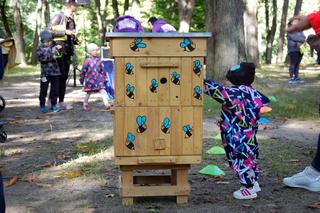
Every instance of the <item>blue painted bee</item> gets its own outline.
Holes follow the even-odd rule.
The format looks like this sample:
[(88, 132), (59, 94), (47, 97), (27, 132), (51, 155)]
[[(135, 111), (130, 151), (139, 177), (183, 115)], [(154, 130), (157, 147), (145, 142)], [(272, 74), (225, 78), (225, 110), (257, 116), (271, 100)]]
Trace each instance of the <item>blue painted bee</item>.
[(180, 47), (184, 49), (184, 51), (191, 52), (194, 50), (195, 50), (196, 46), (190, 39), (191, 38), (184, 38), (183, 42), (180, 43)]
[(126, 74), (130, 75), (134, 74), (133, 71), (134, 66), (130, 63), (126, 63), (125, 68)]
[(162, 132), (166, 134), (170, 133), (170, 127), (171, 129), (170, 121), (168, 117), (165, 117), (162, 123), (161, 128)]
[(199, 61), (198, 59), (194, 61), (194, 65), (193, 69), (194, 73), (198, 75), (199, 76), (200, 76), (202, 67), (202, 63), (201, 65), (200, 59)]
[(201, 90), (200, 86), (196, 86), (194, 89), (194, 94), (193, 95), (196, 99), (201, 100), (202, 100), (202, 95), (201, 97), (202, 92), (202, 88)]
[(156, 80), (157, 79), (153, 79), (151, 80), (150, 91), (153, 93), (157, 93), (158, 84)]
[(134, 144), (133, 142), (135, 141), (135, 137), (132, 133), (128, 132), (127, 137), (126, 144), (127, 148), (129, 148), (131, 150), (135, 150)]
[(143, 133), (147, 128), (146, 122), (147, 118), (144, 114), (144, 116), (139, 115), (138, 117), (137, 115), (136, 122), (138, 124), (137, 133)]
[(139, 48), (146, 48), (147, 46), (146, 44), (142, 42), (142, 38), (136, 38), (130, 45), (130, 49), (136, 52), (137, 52), (141, 49)]
[(172, 76), (171, 79), (172, 82), (177, 85), (180, 85), (180, 77), (181, 75), (175, 71), (173, 71), (171, 75)]
[(185, 133), (185, 138), (190, 138), (192, 135), (192, 129), (188, 123), (187, 125), (185, 125), (183, 126), (183, 130)]
[(126, 90), (126, 94), (129, 98), (134, 99), (134, 93), (135, 87), (130, 85), (131, 84), (127, 84)]

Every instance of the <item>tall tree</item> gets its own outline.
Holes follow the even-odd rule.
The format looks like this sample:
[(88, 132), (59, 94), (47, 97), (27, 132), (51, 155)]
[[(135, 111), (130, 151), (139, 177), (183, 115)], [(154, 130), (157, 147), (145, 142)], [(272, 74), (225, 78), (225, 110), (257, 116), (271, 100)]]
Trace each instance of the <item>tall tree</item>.
[(106, 30), (105, 17), (104, 18), (101, 12), (101, 4), (100, 0), (95, 0), (95, 11), (97, 19), (99, 32), (100, 44), (100, 46), (103, 46), (105, 41), (105, 34)]
[(4, 28), (8, 36), (12, 37), (12, 35), (11, 31), (9, 27), (8, 19), (6, 13), (6, 0), (2, 0), (0, 3), (1, 4), (0, 9), (1, 20), (4, 26)]
[(207, 77), (219, 80), (225, 79), (225, 71), (231, 66), (240, 62), (246, 59), (245, 47), (244, 28), (243, 18), (244, 12), (244, 6), (243, 1), (235, 0), (223, 1), (225, 0), (218, 0), (214, 1), (210, 0), (206, 0), (206, 25), (207, 31), (212, 32), (214, 36), (208, 41), (207, 70)]
[(116, 19), (121, 15), (119, 14), (118, 1), (117, 0), (112, 0), (112, 5), (113, 9), (114, 19)]
[(301, 10), (303, 0), (296, 0), (295, 10), (294, 11), (294, 15), (299, 15)]
[[(277, 24), (277, 0), (272, 0), (273, 15), (271, 28), (269, 30), (267, 27), (267, 35), (266, 56), (266, 62), (267, 64), (271, 64), (272, 58), (272, 54), (273, 44), (275, 36)], [(267, 17), (267, 14), (266, 15)]]
[(42, 0), (42, 4), (43, 6), (42, 10), (43, 12), (43, 16), (45, 20), (45, 27), (47, 28), (50, 21), (50, 7), (48, 1), (49, 0)]
[(17, 49), (17, 60), (21, 62), (19, 63), (23, 66), (26, 66), (26, 61), (24, 53), (25, 53), (24, 35), (21, 13), (21, 5), (20, 0), (12, 0), (13, 7), (14, 13), (14, 21), (16, 33), (16, 37), (15, 42)]
[(276, 62), (278, 63), (283, 61), (283, 52), (285, 37), (285, 31), (287, 19), (288, 9), (289, 4), (289, 0), (284, 0), (282, 9), (282, 13), (280, 27), (280, 31), (278, 45), (277, 57)]
[(126, 11), (129, 9), (129, 0), (125, 0), (124, 5), (123, 16), (125, 12)]
[(258, 34), (257, 13), (257, 1), (255, 0), (245, 0), (244, 24), (245, 28), (245, 39), (246, 45), (247, 57), (248, 61), (255, 63), (258, 67), (259, 63), (259, 59), (258, 38)]
[(178, 0), (179, 16), (180, 21), (179, 28), (179, 32), (189, 32), (192, 14), (194, 8), (195, 2), (195, 0)]
[(36, 23), (34, 36), (33, 43), (32, 51), (31, 56), (31, 64), (36, 64), (37, 62), (37, 58), (36, 51), (39, 44), (39, 36), (41, 29), (41, 18), (42, 14), (43, 0), (38, 0), (38, 2), (36, 12)]

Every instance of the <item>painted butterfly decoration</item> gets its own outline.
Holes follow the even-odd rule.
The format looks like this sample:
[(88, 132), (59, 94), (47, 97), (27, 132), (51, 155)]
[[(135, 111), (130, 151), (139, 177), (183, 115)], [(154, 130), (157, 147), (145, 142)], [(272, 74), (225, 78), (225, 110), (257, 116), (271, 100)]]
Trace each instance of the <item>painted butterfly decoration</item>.
[(162, 123), (161, 128), (162, 132), (166, 134), (170, 133), (170, 127), (171, 129), (170, 120), (168, 117), (165, 117)]
[(133, 143), (135, 140), (135, 136), (130, 132), (128, 132), (127, 137), (126, 144), (127, 148), (129, 148), (131, 150), (135, 150), (134, 143)]
[(141, 116), (142, 115), (137, 116), (136, 121), (136, 122), (138, 126), (137, 131), (136, 129), (137, 133), (143, 133), (147, 128), (146, 122), (147, 118), (145, 115)]
[(190, 138), (192, 135), (192, 129), (189, 124), (185, 125), (184, 124), (183, 128), (182, 128), (185, 133), (185, 138)]
[(147, 46), (146, 44), (141, 41), (143, 41), (142, 38), (135, 38), (134, 43), (133, 41), (130, 45), (130, 49), (136, 52), (140, 51), (140, 48), (146, 48)]
[(130, 85), (131, 84), (127, 84), (126, 89), (126, 94), (129, 98), (134, 99), (134, 93), (135, 87)]
[(191, 38), (184, 38), (183, 42), (180, 43), (180, 47), (184, 49), (184, 51), (191, 52), (195, 50), (196, 46), (190, 39)]

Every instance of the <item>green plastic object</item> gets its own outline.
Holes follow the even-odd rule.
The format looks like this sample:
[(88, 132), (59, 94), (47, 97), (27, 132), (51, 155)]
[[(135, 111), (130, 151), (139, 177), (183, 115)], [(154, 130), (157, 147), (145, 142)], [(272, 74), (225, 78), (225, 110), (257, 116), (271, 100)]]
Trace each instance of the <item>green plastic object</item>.
[(268, 96), (268, 98), (269, 98), (271, 102), (277, 102), (277, 98), (274, 96)]
[(224, 176), (225, 174), (218, 166), (211, 164), (208, 165), (200, 170), (199, 173), (207, 175), (218, 176)]
[(221, 134), (220, 133), (216, 135), (212, 138), (216, 141), (221, 141), (222, 139), (221, 138)]
[(206, 152), (207, 154), (218, 155), (223, 155), (225, 154), (225, 150), (221, 147), (217, 146), (214, 146), (212, 147), (208, 150)]

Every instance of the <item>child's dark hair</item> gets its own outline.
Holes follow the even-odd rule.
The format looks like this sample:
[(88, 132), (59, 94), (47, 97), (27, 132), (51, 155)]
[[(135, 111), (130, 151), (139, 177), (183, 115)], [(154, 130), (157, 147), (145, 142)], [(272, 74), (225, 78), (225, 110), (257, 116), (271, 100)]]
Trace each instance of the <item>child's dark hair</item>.
[(255, 70), (255, 65), (254, 63), (246, 62), (241, 62), (240, 65), (235, 66), (229, 69), (227, 73), (226, 77), (232, 84), (237, 85), (244, 85), (249, 86), (254, 82)]
[(69, 8), (72, 6), (77, 7), (78, 6), (75, 0), (68, 0), (66, 2), (65, 0), (65, 5), (68, 9)]
[(149, 18), (148, 22), (150, 22), (153, 26), (154, 22), (156, 22), (158, 19), (156, 17), (152, 17), (150, 18)]

